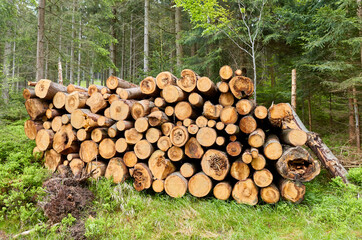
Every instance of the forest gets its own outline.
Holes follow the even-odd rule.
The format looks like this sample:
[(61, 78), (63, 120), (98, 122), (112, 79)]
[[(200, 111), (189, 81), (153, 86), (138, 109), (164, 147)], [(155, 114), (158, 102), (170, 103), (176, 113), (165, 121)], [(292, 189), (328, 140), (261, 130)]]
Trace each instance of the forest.
[[(359, 216), (362, 210), (360, 197), (362, 179), (360, 143), (360, 112), (362, 84), (362, 0), (131, 0), (0, 0), (0, 138), (0, 194), (0, 228), (0, 239), (11, 237), (48, 238), (98, 239), (102, 238), (209, 239), (257, 239), (272, 238), (323, 239), (360, 238), (362, 234), (358, 229), (362, 222)], [(25, 137), (23, 128), (27, 115), (22, 94), (28, 83), (46, 79), (65, 85), (72, 84), (88, 88), (92, 84), (106, 86), (107, 79), (112, 75), (137, 85), (148, 76), (156, 77), (160, 72), (168, 71), (179, 78), (183, 69), (191, 69), (200, 76), (207, 76), (215, 83), (220, 82), (219, 69), (225, 65), (242, 70), (242, 75), (250, 78), (254, 84), (253, 100), (268, 108), (273, 104), (291, 102), (292, 79), (296, 80), (295, 110), (309, 131), (317, 132), (349, 172), (350, 185), (344, 185), (340, 179), (330, 179), (324, 169), (314, 182), (306, 184), (308, 191), (302, 204), (296, 206), (283, 201), (271, 206), (262, 205), (254, 208), (208, 198), (201, 200), (189, 195), (180, 200), (144, 192), (135, 192), (131, 183), (115, 186), (106, 179), (94, 181), (88, 186), (92, 193), (92, 209), (75, 217), (71, 214), (52, 225), (41, 210), (44, 194), (41, 188), (50, 173), (40, 167), (43, 163), (31, 155), (35, 144)], [(296, 212), (300, 218), (290, 226)], [(149, 209), (158, 207), (159, 211), (148, 213)], [(242, 221), (237, 220), (242, 213), (246, 217)], [(225, 219), (225, 224), (219, 222), (220, 217)], [(124, 228), (117, 228), (120, 220)], [(252, 220), (260, 226), (252, 226)]]

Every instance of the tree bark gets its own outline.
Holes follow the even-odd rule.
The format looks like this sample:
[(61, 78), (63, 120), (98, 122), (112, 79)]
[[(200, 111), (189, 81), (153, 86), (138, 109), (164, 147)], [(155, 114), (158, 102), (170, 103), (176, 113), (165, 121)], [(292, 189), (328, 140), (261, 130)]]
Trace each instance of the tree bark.
[(294, 111), (296, 111), (296, 96), (297, 86), (297, 82), (296, 69), (293, 69), (292, 72), (292, 80), (291, 97), (291, 105)]
[(144, 19), (144, 71), (146, 74), (149, 70), (148, 61), (149, 63), (149, 0), (145, 0), (145, 5), (144, 14), (145, 12)]
[(36, 80), (39, 81), (39, 80), (44, 78), (44, 43), (45, 39), (44, 32), (45, 26), (44, 28), (45, 22), (45, 10), (46, 0), (39, 0), (38, 15), (38, 26), (37, 43), (37, 47), (36, 76)]
[(176, 42), (176, 64), (178, 68), (181, 68), (183, 55), (183, 47), (181, 43), (180, 44), (181, 36), (181, 29), (182, 31), (181, 24), (182, 20), (181, 7), (176, 7), (175, 14), (175, 24)]

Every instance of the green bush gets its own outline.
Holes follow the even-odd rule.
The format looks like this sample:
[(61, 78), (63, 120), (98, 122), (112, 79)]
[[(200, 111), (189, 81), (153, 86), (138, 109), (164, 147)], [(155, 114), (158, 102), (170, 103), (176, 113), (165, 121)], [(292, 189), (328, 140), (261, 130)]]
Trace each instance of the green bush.
[(348, 172), (348, 177), (349, 181), (350, 181), (355, 184), (359, 186), (362, 186), (362, 167), (357, 167), (359, 168), (351, 168)]

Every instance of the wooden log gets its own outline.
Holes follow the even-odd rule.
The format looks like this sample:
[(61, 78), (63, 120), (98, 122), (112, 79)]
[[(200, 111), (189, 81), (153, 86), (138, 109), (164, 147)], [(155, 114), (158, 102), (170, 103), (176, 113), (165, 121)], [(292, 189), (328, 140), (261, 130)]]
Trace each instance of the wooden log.
[(190, 126), (190, 125), (195, 123), (195, 121), (189, 118), (187, 118), (183, 120), (183, 126), (187, 127)]
[(196, 124), (199, 128), (206, 127), (208, 122), (208, 119), (203, 116), (199, 116), (196, 120)]
[(68, 161), (72, 161), (74, 159), (79, 159), (80, 157), (79, 153), (70, 153), (68, 154), (67, 155), (67, 159)]
[(114, 103), (113, 102), (121, 100), (119, 96), (120, 95), (115, 94), (111, 94), (108, 98), (109, 105), (110, 104)]
[(166, 101), (161, 97), (157, 97), (154, 101), (155, 106), (159, 108), (163, 108), (166, 107)]
[(170, 133), (170, 140), (172, 144), (178, 147), (181, 147), (185, 145), (189, 138), (189, 135), (187, 129), (183, 126), (177, 126), (173, 128)]
[(229, 135), (234, 135), (239, 134), (239, 132), (240, 128), (237, 125), (233, 124), (227, 124), (225, 128), (225, 132)]
[(106, 170), (107, 164), (102, 161), (91, 161), (93, 162), (89, 162), (86, 167), (86, 172), (89, 174), (91, 174), (92, 178), (97, 179), (103, 176), (104, 176)]
[(168, 136), (170, 135), (171, 131), (175, 126), (173, 123), (167, 122), (165, 124), (164, 122), (161, 126), (161, 130), (163, 135)]
[(37, 121), (27, 120), (24, 124), (24, 131), (26, 136), (31, 140), (35, 140), (36, 138), (37, 133), (42, 129), (44, 128), (42, 122)]
[(47, 151), (46, 150), (44, 158), (45, 162), (44, 165), (47, 169), (53, 171), (51, 172), (55, 172), (60, 164), (61, 164), (62, 159), (61, 154), (57, 153), (55, 150), (51, 149)]
[[(110, 118), (104, 116), (100, 116), (97, 120), (97, 125), (100, 127), (110, 127), (118, 122), (116, 122), (116, 121)], [(120, 121), (122, 121), (121, 119)]]
[(99, 153), (102, 157), (106, 159), (110, 159), (114, 157), (116, 153), (115, 144), (114, 140), (113, 140), (109, 138), (106, 138), (102, 140), (99, 145)]
[(264, 149), (264, 156), (271, 160), (276, 160), (280, 158), (283, 152), (283, 150), (278, 138), (276, 135), (269, 135), (266, 140), (263, 147)]
[(265, 169), (258, 170), (254, 172), (253, 177), (254, 183), (259, 187), (266, 187), (273, 183), (273, 175), (268, 169), (264, 168)]
[[(268, 118), (270, 123), (274, 126), (278, 127), (282, 127), (283, 129), (287, 129), (287, 128), (282, 126), (285, 125), (282, 123), (287, 123), (291, 121), (293, 118), (293, 111), (291, 107), (286, 103), (281, 103), (277, 104), (272, 104), (268, 111)], [(299, 129), (297, 128), (291, 128), (294, 129)]]
[(138, 132), (135, 128), (131, 128), (131, 129), (126, 130), (124, 133), (125, 138), (127, 143), (133, 145), (135, 144), (143, 138), (143, 134)]
[(248, 165), (242, 161), (240, 160), (236, 160), (232, 165), (230, 171), (230, 175), (237, 180), (244, 180), (248, 178), (250, 174), (250, 170)]
[(29, 98), (31, 99), (26, 100), (25, 105), (27, 112), (32, 120), (34, 120), (44, 115), (49, 106), (48, 103), (40, 99), (34, 98)]
[(128, 145), (125, 139), (126, 138), (120, 138), (116, 141), (115, 146), (115, 148), (118, 153), (123, 153), (128, 150)]
[(51, 122), (49, 121), (44, 121), (43, 124), (43, 128), (47, 130), (51, 129)]
[(227, 65), (225, 65), (221, 67), (219, 71), (219, 74), (222, 80), (223, 81), (227, 81), (231, 79), (233, 75), (233, 71), (231, 67)]
[(167, 151), (172, 145), (171, 140), (170, 142), (170, 137), (166, 136), (161, 136), (157, 142), (157, 148), (163, 151)]
[(124, 131), (134, 127), (134, 121), (119, 120), (116, 124), (118, 130), (120, 131)]
[(132, 88), (137, 87), (137, 85), (126, 81), (115, 76), (110, 76), (106, 81), (106, 85), (109, 89), (114, 90), (118, 88)]
[(142, 92), (139, 86), (134, 88), (130, 88), (126, 89), (119, 88), (116, 90), (120, 89), (121, 90), (117, 91), (118, 95), (122, 98), (121, 99), (127, 100), (128, 99), (144, 99), (147, 95), (143, 93)]
[(174, 113), (175, 113), (174, 109), (175, 108), (171, 106), (167, 106), (164, 111), (167, 116), (169, 117), (173, 117)]
[(35, 90), (33, 89), (29, 89), (25, 88), (23, 91), (23, 97), (25, 100), (36, 97)]
[(45, 114), (46, 116), (49, 120), (54, 118), (58, 116), (61, 116), (62, 114), (62, 112), (55, 109), (47, 109)]
[(205, 147), (209, 147), (213, 145), (215, 142), (217, 137), (217, 133), (216, 133), (215, 129), (207, 127), (202, 127), (204, 128), (200, 128), (196, 135), (196, 138), (197, 140), (200, 144), (201, 145)]
[(297, 146), (299, 147), (285, 147), (284, 151), (282, 155), (278, 160), (276, 164), (276, 168), (278, 172), (283, 178), (305, 182), (311, 181), (313, 179), (320, 173), (320, 165), (318, 161), (314, 160), (310, 154), (304, 148)]
[(280, 193), (278, 188), (273, 184), (271, 184), (271, 185), (267, 187), (261, 188), (260, 193), (261, 199), (266, 203), (270, 204), (274, 204), (278, 202), (280, 198)]
[(91, 139), (95, 142), (97, 143), (102, 141), (103, 139), (107, 138), (108, 134), (108, 129), (106, 128), (96, 128), (92, 130), (91, 135)]
[(223, 181), (225, 182), (220, 182), (217, 184), (216, 185), (213, 190), (214, 197), (220, 200), (225, 200), (229, 199), (230, 196), (232, 191), (232, 187), (229, 182), (227, 182)]
[(251, 100), (247, 99), (240, 99), (236, 104), (236, 108), (237, 112), (241, 115), (247, 115), (253, 112), (253, 111), (255, 107), (255, 102)]
[(149, 128), (146, 133), (145, 136), (148, 142), (149, 141), (151, 143), (156, 143), (159, 139), (161, 137), (162, 133), (159, 129), (155, 128)]
[(105, 173), (105, 177), (109, 179), (112, 178), (114, 183), (119, 184), (117, 183), (122, 183), (129, 177), (129, 173), (127, 168), (122, 159), (123, 158), (115, 157), (110, 160), (107, 166)]
[(180, 170), (181, 175), (185, 177), (186, 178), (188, 178), (192, 176), (196, 173), (196, 166), (195, 164), (186, 162), (181, 165)]
[(258, 155), (257, 157), (252, 159), (251, 164), (252, 168), (256, 170), (260, 170), (264, 168), (266, 165), (266, 161), (263, 155), (259, 154)]
[(239, 156), (241, 153), (243, 145), (238, 141), (235, 141), (228, 143), (226, 147), (226, 150), (229, 155), (233, 157)]
[(218, 146), (224, 146), (226, 142), (226, 141), (225, 137), (221, 136), (219, 136), (215, 139), (217, 140), (215, 141)]
[(84, 166), (85, 166), (85, 164), (81, 159), (77, 158), (73, 159), (69, 164), (69, 166), (75, 178), (80, 178), (82, 174)]
[(58, 132), (54, 134), (53, 143), (53, 149), (59, 153), (63, 154), (67, 154), (77, 152), (79, 152), (79, 144), (75, 141), (77, 140), (76, 136), (76, 132), (75, 132), (70, 124), (66, 125), (63, 125)]
[(155, 193), (160, 193), (164, 191), (164, 180), (157, 179), (152, 182), (152, 187), (153, 191), (157, 192)]
[(156, 77), (156, 82), (159, 89), (164, 89), (166, 86), (171, 85), (176, 85), (177, 77), (175, 76), (171, 73), (167, 71), (166, 71), (159, 73)]
[(41, 79), (43, 80), (38, 81), (35, 87), (35, 92), (36, 96), (42, 99), (51, 100), (53, 99), (54, 95), (58, 92), (67, 92), (67, 88), (66, 87), (62, 85), (51, 81), (46, 79)]
[(88, 89), (84, 87), (79, 86), (71, 84), (70, 83), (67, 87), (67, 92), (70, 93), (75, 92), (73, 91), (84, 92), (88, 92)]
[(131, 109), (131, 114), (133, 118), (133, 119), (137, 120), (137, 119), (148, 115), (151, 113), (151, 109), (156, 105), (151, 101), (147, 100), (142, 100), (133, 104), (132, 108)]
[(170, 160), (165, 158), (165, 152), (160, 150), (156, 150), (151, 156), (148, 161), (149, 168), (152, 173), (154, 177), (154, 178), (162, 180), (172, 173), (176, 170), (176, 168), (172, 163)]
[(170, 85), (168, 86), (166, 86), (162, 91), (162, 97), (164, 98), (167, 103), (173, 103), (185, 100), (187, 98), (187, 94), (180, 88), (176, 86)]
[(258, 128), (249, 135), (248, 139), (248, 143), (251, 147), (258, 148), (264, 145), (265, 141), (265, 135), (264, 131), (260, 128)]
[(241, 131), (247, 134), (249, 134), (256, 130), (257, 126), (257, 123), (253, 117), (249, 115), (242, 117), (239, 123), (239, 127)]
[(109, 137), (111, 138), (115, 138), (120, 132), (117, 128), (117, 123), (113, 124), (113, 125), (109, 127), (107, 132)]
[(229, 161), (227, 157), (226, 153), (220, 151), (218, 150), (210, 149), (205, 152), (205, 153), (202, 158), (201, 164), (202, 170), (205, 174), (218, 181), (224, 180), (229, 171), (230, 167)]
[(167, 152), (168, 158), (173, 161), (179, 161), (184, 159), (184, 153), (183, 149), (176, 146), (173, 146), (169, 148)]
[(280, 136), (282, 141), (287, 144), (293, 146), (302, 146), (307, 142), (308, 138), (307, 133), (301, 130), (297, 129), (285, 129), (287, 130), (283, 130)]
[(201, 95), (200, 95), (197, 93), (194, 92), (189, 95), (188, 100), (194, 107), (198, 108), (202, 108), (204, 104), (204, 100)]
[(283, 198), (284, 199), (293, 203), (299, 203), (303, 201), (304, 200), (305, 190), (306, 189), (305, 185), (300, 182), (296, 182), (289, 180), (285, 179), (280, 182), (280, 186), (279, 187), (280, 193)]
[(174, 198), (179, 198), (183, 196), (186, 193), (188, 185), (188, 181), (179, 173), (181, 172), (175, 172), (171, 174), (165, 179), (165, 192), (170, 196)]
[(241, 158), (243, 162), (247, 164), (251, 163), (253, 159), (251, 153), (249, 149), (248, 149), (244, 151)]
[(34, 82), (28, 81), (27, 85), (28, 83), (28, 87), (29, 86), (35, 87), (37, 83), (38, 82)]
[(85, 107), (86, 106), (86, 102), (88, 98), (88, 95), (83, 95), (76, 91), (66, 96), (65, 109), (70, 113), (71, 113), (77, 109), (80, 109)]
[(149, 125), (148, 118), (146, 117), (140, 117), (142, 118), (138, 118), (135, 122), (134, 126), (137, 131), (141, 133), (146, 132), (149, 127)]
[(92, 86), (91, 84), (88, 88), (88, 93), (91, 97), (93, 94), (93, 93), (100, 92), (103, 87), (104, 86), (100, 86), (92, 84)]
[(63, 124), (62, 123), (62, 118), (61, 116), (57, 116), (52, 120), (51, 127), (54, 132), (55, 132), (59, 131)]
[(97, 156), (99, 151), (98, 150), (98, 144), (91, 140), (87, 140), (83, 142), (82, 142), (80, 146), (80, 150), (79, 153), (80, 157), (84, 162), (88, 163), (95, 159), (96, 159)]
[(157, 111), (153, 112), (148, 115), (149, 123), (152, 127), (160, 126), (164, 123), (168, 122), (169, 120), (169, 119), (164, 112), (160, 111)]
[(221, 93), (219, 99), (219, 105), (220, 103), (223, 107), (232, 106), (234, 103), (234, 97), (232, 93), (228, 92), (224, 93)]
[(200, 92), (206, 96), (214, 96), (218, 93), (216, 85), (207, 77), (202, 77), (197, 80), (197, 88)]
[(194, 159), (201, 159), (204, 154), (204, 151), (200, 144), (195, 137), (191, 137), (188, 141), (185, 146), (185, 153), (189, 158)]
[(102, 86), (101, 91), (100, 89), (100, 93), (103, 95), (112, 93), (111, 92), (111, 90), (107, 87)]
[(241, 69), (237, 69), (236, 71), (235, 69), (235, 75), (238, 76), (242, 76), (243, 73)]
[(104, 99), (102, 94), (98, 92), (94, 92), (86, 101), (86, 105), (88, 105), (93, 113), (96, 113), (103, 109), (105, 109), (108, 105), (108, 103)]
[(262, 106), (257, 106), (254, 110), (254, 116), (257, 118), (261, 120), (266, 118), (268, 115), (268, 109), (266, 107)]
[(177, 86), (181, 88), (184, 91), (190, 93), (188, 92), (193, 92), (196, 88), (197, 82), (199, 78), (199, 76), (193, 71), (189, 69), (183, 69), (181, 72), (181, 78), (176, 81), (177, 82)]
[(175, 107), (174, 112), (175, 110), (175, 115), (178, 119), (182, 121), (188, 118), (196, 118), (197, 114), (194, 110), (189, 102), (183, 101), (182, 102), (178, 102)]
[(229, 92), (229, 86), (227, 82), (218, 82), (217, 85), (218, 90), (222, 93), (226, 93)]
[(145, 159), (149, 158), (154, 151), (154, 149), (151, 143), (144, 139), (136, 143), (134, 147), (134, 151), (136, 155), (139, 159)]
[(199, 172), (191, 177), (189, 180), (188, 185), (188, 190), (190, 194), (196, 197), (203, 197), (209, 194), (213, 187), (211, 179), (204, 173), (203, 172)]
[(125, 120), (130, 118), (131, 116), (131, 110), (132, 106), (137, 102), (134, 100), (119, 100), (112, 102), (112, 103), (110, 107), (110, 115), (112, 119), (117, 120)]
[(250, 150), (252, 157), (253, 158), (257, 158), (259, 155), (259, 150), (257, 148), (253, 148), (253, 146)]
[(196, 124), (193, 124), (189, 125), (187, 129), (189, 133), (193, 135), (197, 134), (197, 133), (199, 129), (199, 128)]
[(63, 114), (61, 118), (62, 124), (65, 125), (71, 122), (71, 114)]
[(203, 114), (207, 119), (211, 119), (216, 120), (220, 117), (221, 112), (223, 108), (223, 106), (221, 105), (213, 105), (210, 101), (206, 101), (203, 107)]
[(230, 80), (229, 85), (230, 90), (234, 96), (238, 99), (239, 99), (250, 96), (253, 94), (254, 89), (254, 85), (251, 79), (243, 76), (235, 76)]
[(156, 79), (153, 77), (149, 76), (147, 77), (141, 81), (140, 86), (140, 88), (143, 94), (150, 96), (155, 96), (159, 95), (159, 89), (157, 86)]
[(123, 158), (124, 162), (127, 167), (133, 167), (138, 163), (138, 159), (134, 151), (127, 151), (126, 153), (125, 151)]
[(225, 128), (225, 124), (222, 122), (217, 122), (216, 125), (216, 129), (221, 131), (222, 130)]
[(216, 121), (214, 120), (208, 120), (207, 127), (214, 128), (216, 125)]
[(249, 179), (239, 181), (235, 184), (232, 193), (233, 198), (235, 199), (237, 203), (247, 204), (250, 205), (256, 205), (258, 202), (258, 189), (256, 185), (254, 183), (252, 179), (248, 178)]
[(147, 165), (143, 163), (137, 163), (134, 167), (133, 173), (132, 176), (134, 178), (134, 182), (133, 185), (137, 191), (142, 191), (142, 190), (150, 188), (152, 185), (153, 177), (151, 172)]
[(69, 94), (62, 92), (57, 92), (54, 96), (52, 102), (55, 108), (59, 109), (63, 109), (65, 107), (66, 99)]
[(39, 149), (41, 151), (45, 151), (51, 148), (53, 143), (54, 133), (52, 130), (41, 129), (37, 134), (36, 137), (35, 142), (36, 140), (36, 145)]

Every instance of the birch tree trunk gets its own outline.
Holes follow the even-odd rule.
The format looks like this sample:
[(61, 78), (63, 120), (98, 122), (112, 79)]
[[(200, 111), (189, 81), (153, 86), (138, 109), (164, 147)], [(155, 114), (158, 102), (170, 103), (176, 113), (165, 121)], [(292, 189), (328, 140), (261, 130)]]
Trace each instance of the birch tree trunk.
[(292, 72), (292, 79), (291, 96), (291, 105), (294, 111), (295, 110), (296, 112), (296, 91), (297, 87), (296, 82), (297, 78), (296, 80), (296, 69), (293, 69)]
[(44, 78), (44, 32), (45, 14), (45, 10), (46, 0), (39, 0), (38, 15), (38, 24), (37, 45), (37, 50), (36, 71), (36, 79), (37, 81), (43, 78)]
[(144, 26), (144, 71), (146, 74), (149, 70), (148, 64), (149, 52), (149, 0), (145, 0), (145, 7)]

